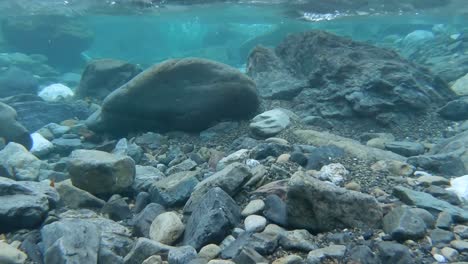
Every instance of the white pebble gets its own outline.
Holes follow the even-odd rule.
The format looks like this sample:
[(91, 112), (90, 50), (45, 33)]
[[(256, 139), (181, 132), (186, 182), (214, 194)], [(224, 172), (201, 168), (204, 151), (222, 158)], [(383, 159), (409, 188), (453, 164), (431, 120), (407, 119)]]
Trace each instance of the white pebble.
[(246, 231), (249, 232), (262, 232), (265, 227), (267, 222), (265, 218), (262, 216), (255, 215), (251, 215), (246, 218), (244, 223)]
[(447, 261), (444, 256), (443, 256), (439, 254), (434, 254), (433, 256), (436, 261), (440, 263), (444, 263), (447, 262)]
[(62, 84), (56, 83), (58, 84), (53, 84), (46, 87), (39, 92), (38, 96), (45, 100), (45, 101), (52, 102), (60, 101), (61, 100), (70, 98), (74, 96), (74, 92), (68, 87)]

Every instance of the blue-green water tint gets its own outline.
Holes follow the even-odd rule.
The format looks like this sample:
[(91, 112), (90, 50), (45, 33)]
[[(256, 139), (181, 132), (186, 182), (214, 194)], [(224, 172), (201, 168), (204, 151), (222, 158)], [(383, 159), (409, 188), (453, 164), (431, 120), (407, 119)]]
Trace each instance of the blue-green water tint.
[(293, 17), (286, 15), (282, 6), (229, 5), (223, 4), (181, 7), (158, 10), (149, 14), (122, 16), (97, 15), (85, 17), (86, 22), (96, 35), (92, 48), (85, 54), (91, 58), (110, 57), (126, 60), (146, 66), (171, 58), (192, 56), (208, 58), (226, 63), (238, 67), (242, 67), (251, 49), (256, 45), (276, 46), (287, 34), (315, 29), (321, 29), (350, 37), (356, 40), (370, 41), (378, 44), (387, 35), (396, 35), (403, 37), (414, 30), (429, 30), (436, 24), (448, 24), (457, 29), (461, 29), (466, 24), (464, 18), (447, 14), (443, 15), (439, 13), (415, 14), (373, 14), (349, 16), (344, 16), (328, 21), (307, 21), (299, 17)]
[[(341, 35), (348, 36), (356, 40), (367, 41), (379, 45), (388, 43), (388, 36), (394, 36), (393, 40), (400, 38), (415, 30), (430, 30), (436, 24), (448, 25), (455, 33), (463, 30), (468, 23), (466, 7), (455, 6), (427, 11), (404, 13), (395, 12), (387, 13), (361, 13), (357, 12), (345, 13), (317, 14), (311, 13), (307, 16), (321, 21), (307, 21), (304, 17), (304, 12), (291, 13), (288, 5), (222, 4), (212, 4), (208, 5), (170, 6), (137, 12), (110, 12), (105, 14), (79, 9), (67, 9), (66, 15), (84, 24), (94, 35), (92, 46), (81, 55), (83, 61), (96, 58), (115, 58), (137, 63), (145, 67), (172, 58), (193, 56), (211, 59), (229, 64), (236, 67), (243, 67), (250, 50), (257, 45), (276, 46), (287, 34), (315, 29), (322, 29)], [(30, 11), (31, 14), (38, 15), (41, 11)], [(83, 65), (74, 68), (78, 71)], [(333, 18), (328, 20), (322, 18)]]

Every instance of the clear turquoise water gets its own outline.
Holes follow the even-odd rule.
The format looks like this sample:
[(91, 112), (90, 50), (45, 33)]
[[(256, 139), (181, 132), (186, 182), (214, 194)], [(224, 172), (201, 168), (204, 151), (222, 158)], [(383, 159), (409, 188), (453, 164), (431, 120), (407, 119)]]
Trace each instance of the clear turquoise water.
[(91, 58), (100, 57), (119, 58), (146, 66), (169, 58), (191, 56), (203, 57), (223, 62), (240, 68), (245, 62), (249, 52), (255, 45), (276, 46), (287, 34), (315, 29), (321, 29), (350, 37), (356, 40), (368, 41), (379, 44), (386, 35), (396, 34), (402, 37), (416, 29), (431, 29), (435, 23), (449, 25), (456, 31), (468, 25), (466, 17), (436, 12), (429, 12), (425, 14), (381, 14), (350, 16), (344, 16), (328, 21), (306, 21), (299, 17), (292, 17), (284, 14), (284, 9), (279, 6), (219, 5), (180, 7), (169, 10), (161, 10), (150, 14), (122, 16), (98, 15), (85, 17), (86, 22), (95, 34), (95, 40), (91, 49), (85, 53)]
[[(356, 40), (368, 41), (378, 45), (383, 43), (389, 35), (401, 38), (414, 30), (430, 29), (436, 24), (448, 25), (455, 33), (468, 28), (468, 12), (462, 1), (454, 6), (439, 9), (402, 13), (398, 12), (386, 13), (377, 12), (358, 15), (354, 12), (344, 15), (342, 13), (317, 16), (321, 18), (328, 16), (335, 19), (316, 21), (308, 21), (302, 18), (300, 13), (292, 14), (286, 5), (222, 4), (179, 6), (170, 6), (133, 12), (95, 12), (91, 10), (69, 9), (64, 13), (85, 24), (94, 34), (94, 40), (91, 48), (82, 54), (83, 60), (98, 58), (116, 58), (140, 64), (145, 67), (169, 58), (193, 56), (208, 58), (229, 64), (236, 67), (243, 67), (249, 52), (256, 45), (274, 46), (282, 40), (287, 34), (315, 29), (322, 29), (341, 35), (348, 36)], [(29, 13), (36, 15), (48, 10), (43, 3), (42, 9), (35, 9)], [(0, 16), (13, 15), (5, 12), (0, 11)], [(24, 11), (21, 15), (29, 14)], [(57, 8), (57, 3), (52, 7)]]

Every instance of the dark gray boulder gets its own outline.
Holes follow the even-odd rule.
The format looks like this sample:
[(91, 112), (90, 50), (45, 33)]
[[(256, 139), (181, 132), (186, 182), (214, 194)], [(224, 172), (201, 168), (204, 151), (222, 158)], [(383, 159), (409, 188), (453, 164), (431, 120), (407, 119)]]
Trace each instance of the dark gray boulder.
[(76, 96), (83, 98), (89, 97), (101, 100), (105, 98), (110, 93), (124, 84), (141, 72), (141, 69), (136, 65), (123, 61), (111, 59), (97, 59), (99, 60), (94, 60), (88, 63), (82, 75), (80, 83), (76, 91)]
[(378, 255), (382, 264), (411, 264), (415, 262), (410, 252), (409, 248), (404, 245), (398, 243), (383, 241), (385, 242), (380, 242), (377, 246)]
[(197, 256), (197, 252), (193, 247), (189, 246), (181, 246), (183, 247), (179, 247), (171, 249), (168, 254), (168, 262), (172, 264), (185, 264), (190, 262), (190, 260), (195, 259)]
[[(257, 48), (251, 54), (248, 61), (248, 75), (253, 77), (258, 84), (259, 93), (264, 94), (270, 90), (270, 86), (278, 82), (284, 83), (280, 94), (296, 95), (293, 100), (296, 112), (318, 113), (323, 117), (354, 117), (363, 116), (376, 118), (393, 113), (403, 112), (407, 115), (417, 115), (422, 112), (432, 111), (434, 107), (441, 106), (454, 97), (454, 93), (450, 90), (446, 83), (433, 75), (427, 70), (409, 62), (393, 51), (354, 41), (322, 31), (312, 31), (303, 33), (289, 35), (273, 51), (267, 51), (263, 48)], [(289, 80), (298, 80), (307, 85), (298, 93), (297, 82)], [(262, 82), (264, 72), (271, 72), (268, 79), (268, 83)]]
[(167, 255), (170, 250), (175, 247), (168, 246), (158, 242), (145, 238), (139, 238), (135, 243), (133, 247), (129, 253), (125, 256), (124, 260), (124, 264), (140, 264), (149, 257), (153, 255)]
[(192, 212), (199, 202), (203, 199), (204, 195), (214, 188), (217, 187), (221, 188), (228, 195), (235, 196), (241, 189), (244, 183), (246, 183), (252, 176), (252, 174), (247, 166), (239, 162), (235, 162), (226, 166), (226, 167), (200, 182), (196, 185), (191, 194), (189, 199), (185, 205), (184, 212)]
[[(100, 263), (106, 264), (117, 263), (123, 263), (123, 257), (129, 253), (133, 244), (130, 232), (127, 228), (113, 221), (106, 218), (100, 217), (92, 211), (84, 209), (80, 210), (73, 210), (67, 211), (59, 215), (59, 220), (50, 224), (44, 226), (41, 230), (41, 236), (44, 243), (43, 251), (45, 258), (45, 263)], [(91, 262), (87, 261), (90, 256), (94, 260), (97, 256), (97, 261)], [(46, 260), (51, 257), (51, 262)], [(81, 258), (75, 262), (77, 257)], [(62, 260), (58, 262), (52, 260)], [(95, 241), (97, 238), (97, 245)]]
[(213, 243), (219, 243), (230, 233), (231, 229), (239, 223), (241, 219), (240, 209), (233, 199), (219, 187), (215, 187), (205, 194), (200, 201), (195, 207), (187, 221), (183, 242), (184, 245), (189, 245), (198, 250), (205, 245)]
[(0, 102), (0, 137), (5, 139), (6, 143), (10, 142), (14, 142), (18, 143), (22, 145), (29, 150), (32, 146), (32, 139), (28, 130), (21, 124), (17, 120), (17, 114), (15, 110), (11, 107), (4, 103)]
[(398, 241), (404, 241), (410, 239), (416, 240), (424, 237), (426, 230), (426, 226), (423, 220), (413, 211), (409, 208), (405, 207), (397, 207), (387, 214), (383, 219), (383, 225), (384, 231), (388, 234), (392, 236), (392, 238)]
[(380, 262), (376, 255), (372, 251), (368, 246), (363, 245), (359, 245), (351, 249), (349, 253), (349, 258), (348, 258), (350, 263), (369, 264), (380, 264)]
[(383, 214), (382, 209), (377, 201), (374, 197), (363, 193), (347, 190), (336, 186), (330, 183), (324, 182), (307, 175), (303, 172), (296, 172), (292, 177), (289, 182), (286, 202), (288, 214), (288, 225), (295, 228), (303, 228), (315, 233), (317, 232), (328, 231), (338, 228), (354, 227), (361, 228), (375, 228), (381, 226)]
[(48, 211), (54, 209), (59, 200), (59, 195), (55, 190), (46, 184), (35, 182), (17, 182), (8, 178), (0, 177), (0, 232), (8, 232), (23, 228), (34, 228), (41, 224), (45, 217)]
[(68, 219), (66, 220), (58, 221), (50, 224), (43, 227), (41, 231), (42, 240), (44, 244), (44, 263), (97, 263), (100, 238), (100, 234), (97, 226), (84, 220), (78, 219)]
[(164, 206), (171, 206), (182, 205), (189, 199), (192, 192), (195, 187), (199, 182), (196, 176), (200, 173), (197, 171), (184, 171), (169, 176), (159, 181), (152, 183), (149, 188), (149, 192), (151, 196), (151, 200)]
[(252, 80), (235, 69), (223, 64), (203, 59), (193, 58), (184, 58), (165, 61), (148, 69), (106, 97), (103, 103), (101, 111), (94, 114), (88, 119), (88, 124), (93, 130), (110, 132), (115, 134), (141, 130), (173, 130), (200, 131), (223, 119), (239, 119), (246, 118), (255, 113), (259, 105), (255, 84)]
[(255, 80), (259, 94), (262, 98), (276, 99), (291, 100), (301, 92), (304, 88), (308, 87), (307, 81), (298, 79), (286, 70), (286, 67), (282, 61), (276, 55), (273, 50), (260, 46), (256, 46), (251, 52), (249, 56), (248, 70), (248, 75)]
[(4, 71), (0, 71), (0, 98), (5, 97), (21, 94), (28, 94), (26, 93), (36, 94), (38, 91), (39, 85), (37, 80), (31, 73), (15, 67), (11, 67)]
[(404, 203), (408, 205), (413, 205), (417, 207), (425, 209), (433, 213), (438, 213), (444, 211), (450, 214), (455, 219), (468, 220), (468, 211), (464, 210), (464, 209), (451, 204), (445, 201), (440, 200), (434, 197), (430, 194), (423, 192), (412, 190), (402, 186), (396, 186), (393, 191), (393, 195), (398, 198)]
[(73, 151), (69, 158), (68, 171), (70, 175), (73, 185), (79, 188), (89, 192), (94, 195), (99, 194), (111, 194), (128, 191), (133, 183), (135, 175), (135, 164), (131, 157), (115, 155), (103, 151), (93, 150), (87, 150), (81, 149)]
[(88, 208), (99, 209), (105, 205), (105, 201), (102, 200), (85, 191), (74, 186), (73, 185), (70, 180), (67, 180), (62, 182), (55, 184), (55, 188), (60, 195), (61, 199), (61, 203), (62, 205), (72, 209)]
[(442, 140), (437, 144), (426, 154), (409, 158), (407, 163), (421, 167), (427, 170), (449, 176), (462, 176), (468, 174), (468, 131), (464, 131), (452, 137)]
[(438, 110), (439, 114), (446, 119), (454, 121), (462, 121), (468, 119), (468, 98), (464, 97), (464, 98), (457, 99), (449, 102)]

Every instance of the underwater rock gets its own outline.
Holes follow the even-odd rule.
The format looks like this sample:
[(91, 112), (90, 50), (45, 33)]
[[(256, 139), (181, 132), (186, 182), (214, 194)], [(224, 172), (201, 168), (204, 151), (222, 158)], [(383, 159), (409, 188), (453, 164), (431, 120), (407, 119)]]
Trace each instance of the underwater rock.
[(52, 223), (43, 227), (41, 231), (42, 240), (44, 244), (44, 259), (45, 263), (98, 263), (98, 255), (100, 235), (99, 230), (97, 226), (84, 220), (76, 219), (67, 219)]
[(156, 203), (150, 203), (139, 213), (134, 216), (132, 220), (132, 224), (134, 228), (134, 231), (135, 235), (140, 236), (149, 237), (150, 228), (152, 223), (157, 216), (165, 212), (165, 210), (163, 206)]
[(8, 244), (8, 243), (1, 241), (0, 242), (0, 263), (11, 264), (23, 264), (25, 263), (28, 256), (23, 252), (19, 250), (13, 246)]
[(383, 219), (383, 228), (386, 233), (392, 236), (392, 238), (398, 241), (404, 241), (410, 239), (418, 239), (423, 238), (426, 232), (426, 226), (424, 222), (415, 211), (408, 207), (401, 207), (401, 206), (394, 209), (386, 215)]
[(460, 121), (467, 120), (468, 118), (468, 98), (462, 97), (464, 98), (457, 99), (449, 102), (441, 108), (438, 111), (439, 114), (446, 119), (454, 121)]
[(106, 152), (94, 150), (74, 150), (69, 158), (69, 165), (68, 169), (73, 185), (79, 188), (87, 191), (94, 195), (99, 194), (113, 194), (125, 191), (133, 184), (135, 173), (135, 163), (131, 158), (114, 155)]
[(151, 196), (151, 201), (158, 203), (164, 206), (171, 207), (184, 204), (190, 197), (191, 194), (196, 185), (199, 183), (197, 176), (200, 174), (199, 171), (183, 171), (169, 176), (158, 181), (149, 183), (148, 189)]
[[(361, 228), (374, 228), (379, 227), (382, 223), (383, 211), (376, 199), (369, 195), (354, 191), (350, 191), (319, 180), (307, 175), (303, 172), (296, 172), (289, 181), (288, 188), (287, 198), (286, 202), (288, 211), (288, 224), (293, 227), (304, 228), (312, 232), (316, 232), (329, 231), (338, 228), (354, 227)], [(366, 214), (362, 214), (365, 210)]]
[(419, 156), (412, 157), (408, 159), (408, 163), (443, 175), (452, 176), (462, 176), (468, 174), (468, 131), (465, 131), (452, 137), (442, 140), (431, 149), (427, 154)]
[(468, 72), (467, 74), (455, 81), (455, 82), (451, 87), (452, 90), (457, 94), (463, 96), (468, 95)]
[(415, 156), (420, 155), (424, 153), (425, 149), (423, 144), (417, 142), (401, 141), (389, 141), (391, 142), (384, 143), (385, 149), (406, 157)]
[[(133, 242), (130, 235), (130, 231), (125, 227), (111, 220), (99, 216), (92, 211), (84, 209), (82, 210), (73, 210), (67, 211), (59, 215), (60, 220), (44, 226), (41, 230), (41, 236), (44, 243), (44, 252), (45, 263), (66, 263), (70, 261), (73, 263), (123, 263), (123, 258), (131, 249)], [(93, 262), (88, 262), (89, 259), (97, 259)]]
[(403, 161), (406, 159), (404, 157), (389, 151), (374, 148), (363, 145), (359, 142), (352, 139), (347, 138), (335, 135), (330, 133), (311, 130), (297, 130), (293, 132), (300, 140), (308, 144), (316, 146), (335, 146), (339, 148), (344, 150), (347, 155), (360, 158), (360, 159), (372, 161), (379, 160), (392, 160)]
[(42, 54), (46, 56), (52, 64), (63, 67), (73, 67), (81, 64), (81, 53), (89, 48), (93, 39), (93, 35), (91, 31), (86, 28), (85, 24), (79, 21), (76, 17), (72, 17), (52, 15), (30, 15), (28, 16), (12, 16), (5, 19), (1, 25), (4, 38), (8, 44), (18, 50), (27, 54)]
[(181, 220), (177, 214), (173, 212), (167, 212), (159, 215), (155, 218), (151, 225), (149, 233), (149, 237), (153, 240), (167, 245), (171, 245), (176, 242), (179, 237), (183, 234), (185, 227)]
[(290, 123), (290, 119), (287, 113), (280, 109), (272, 109), (274, 110), (267, 111), (253, 118), (250, 124), (250, 130), (256, 135), (262, 137), (269, 137), (274, 136), (284, 130)]
[(73, 97), (74, 96), (74, 92), (68, 87), (62, 84), (58, 83), (47, 86), (47, 87), (44, 88), (39, 92), (38, 96), (42, 98), (44, 100), (48, 102), (54, 102), (69, 99)]
[[(274, 54), (280, 59), (283, 70), (295, 78), (307, 82), (307, 86), (294, 99), (294, 103), (298, 106), (304, 105), (319, 113), (324, 117), (347, 117), (354, 116), (377, 117), (381, 114), (403, 112), (407, 115), (417, 115), (421, 112), (431, 111), (433, 107), (440, 106), (453, 98), (454, 94), (445, 82), (433, 75), (427, 70), (407, 61), (392, 51), (352, 40), (321, 31), (312, 31), (303, 33), (290, 35), (286, 38), (275, 48)], [(253, 73), (260, 72), (270, 68), (278, 68), (277, 60), (271, 60), (270, 64), (265, 65), (265, 61), (256, 57), (264, 55), (253, 52), (249, 58), (249, 72)], [(268, 81), (273, 82), (278, 79), (272, 79)]]
[(83, 98), (89, 97), (101, 100), (103, 99), (112, 92), (130, 80), (142, 71), (137, 65), (136, 65), (123, 61), (111, 59), (101, 59), (97, 60), (94, 60), (88, 63), (82, 75), (80, 83), (76, 91), (76, 96)]
[(142, 263), (148, 258), (154, 255), (167, 255), (170, 250), (175, 247), (170, 246), (145, 238), (138, 238), (130, 252), (125, 256), (124, 260), (124, 264), (138, 264)]
[(257, 110), (259, 102), (254, 82), (237, 70), (226, 65), (208, 60), (195, 58), (169, 60), (148, 69), (106, 97), (103, 103), (101, 111), (93, 114), (88, 120), (89, 127), (96, 131), (103, 131), (118, 134), (141, 130), (171, 130), (200, 131), (223, 119), (238, 119), (247, 118)]
[(393, 191), (393, 195), (401, 200), (403, 203), (425, 209), (432, 212), (440, 212), (444, 211), (459, 219), (463, 219), (465, 222), (468, 218), (468, 212), (462, 208), (453, 205), (449, 203), (438, 199), (427, 193), (413, 190), (407, 188), (402, 186), (396, 186)]
[[(31, 131), (35, 131), (50, 123), (59, 123), (68, 119), (74, 119), (76, 118), (82, 120), (86, 119), (92, 112), (85, 101), (77, 101), (68, 103), (52, 102), (45, 102), (39, 97), (30, 97), (28, 98), (18, 98), (18, 101), (7, 103), (17, 111), (17, 118), (25, 127)], [(15, 100), (13, 97), (9, 100)]]
[(243, 164), (235, 162), (229, 165), (197, 184), (191, 193), (190, 198), (185, 205), (184, 212), (189, 213), (193, 211), (195, 207), (197, 207), (203, 197), (211, 190), (217, 186), (229, 195), (233, 196), (239, 192), (243, 184), (247, 182), (252, 176), (252, 174), (247, 166)]
[(49, 210), (54, 209), (59, 199), (57, 192), (47, 184), (34, 182), (17, 182), (8, 178), (0, 177), (0, 232), (9, 232), (17, 229), (26, 228), (33, 228), (41, 224)]
[(304, 88), (308, 86), (307, 82), (304, 80), (300, 80), (294, 77), (290, 73), (285, 70), (284, 62), (282, 62), (272, 50), (261, 46), (257, 46), (250, 52), (247, 70), (247, 74), (256, 82), (259, 95), (264, 98), (290, 100), (299, 94)]
[(105, 205), (105, 201), (98, 198), (89, 193), (72, 185), (71, 180), (67, 180), (62, 182), (55, 184), (55, 187), (61, 198), (61, 203), (69, 208), (74, 209), (86, 208), (95, 209), (100, 209)]
[(52, 152), (54, 148), (54, 145), (40, 134), (36, 132), (36, 133), (31, 134), (31, 137), (33, 141), (33, 145), (30, 151), (33, 154), (38, 157), (45, 156)]
[(5, 139), (6, 143), (11, 142), (15, 142), (20, 144), (24, 146), (25, 148), (30, 149), (33, 143), (30, 135), (27, 129), (17, 121), (17, 114), (15, 110), (11, 107), (4, 103), (0, 102), (0, 137)]
[(40, 160), (21, 145), (13, 142), (10, 142), (4, 149), (0, 151), (0, 172), (3, 176), (19, 181), (36, 181), (40, 173), (41, 168), (46, 164)]
[(192, 246), (198, 250), (204, 246), (213, 243), (219, 243), (229, 234), (232, 228), (239, 224), (241, 218), (240, 209), (234, 200), (225, 192), (220, 187), (215, 187), (205, 194), (194, 208), (190, 216), (187, 221), (183, 242), (183, 244)]
[(152, 166), (146, 166), (136, 165), (136, 173), (133, 185), (132, 184), (132, 189), (133, 189), (135, 193), (144, 192), (148, 191), (150, 189), (151, 185), (164, 179), (165, 175), (158, 169)]
[(21, 94), (27, 93), (31, 93), (36, 94), (39, 87), (37, 79), (30, 73), (26, 71), (20, 69), (16, 67), (9, 67), (6, 71), (0, 72), (0, 97), (6, 97)]
[(385, 264), (396, 264), (394, 263), (403, 264), (412, 264), (416, 263), (411, 253), (409, 248), (405, 245), (394, 242), (388, 241), (383, 241), (377, 244), (377, 249), (378, 255), (380, 259), (380, 263)]

